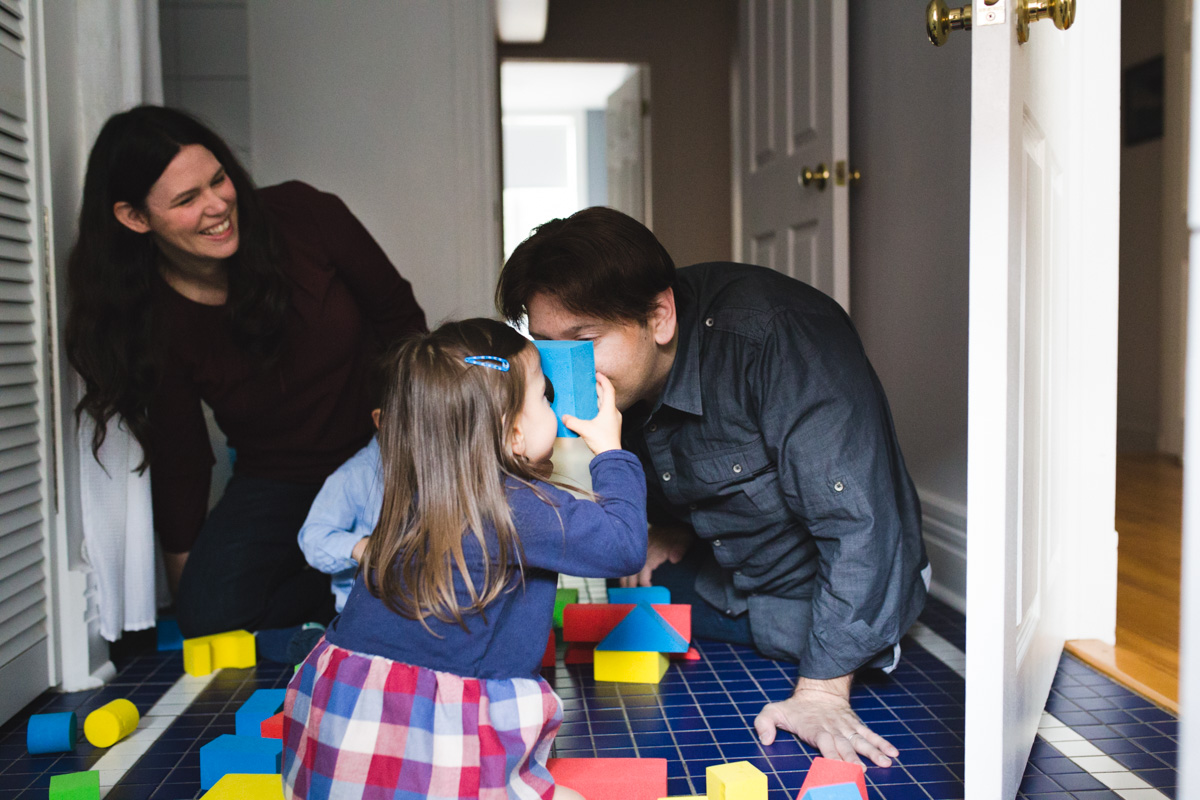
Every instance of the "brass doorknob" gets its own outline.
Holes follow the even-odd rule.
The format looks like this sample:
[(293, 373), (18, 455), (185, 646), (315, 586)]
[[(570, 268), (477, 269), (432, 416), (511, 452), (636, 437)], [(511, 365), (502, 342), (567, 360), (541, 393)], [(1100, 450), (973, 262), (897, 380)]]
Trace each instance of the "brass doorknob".
[(926, 14), (927, 34), (930, 42), (936, 46), (942, 46), (948, 39), (950, 31), (960, 29), (969, 31), (972, 26), (972, 7), (969, 3), (961, 8), (950, 9), (944, 0), (930, 0)]
[(861, 178), (861, 172), (856, 169), (848, 168), (847, 161), (840, 160), (835, 163), (834, 178), (836, 186), (844, 186), (848, 183), (858, 182)]
[(1076, 10), (1076, 0), (1019, 0), (1017, 11), (1017, 22), (1016, 26), (1018, 42), (1022, 44), (1028, 41), (1030, 23), (1049, 18), (1059, 30), (1067, 30), (1074, 22)]
[(801, 183), (805, 186), (815, 183), (819, 191), (824, 189), (830, 177), (830, 169), (823, 163), (819, 163), (814, 170), (806, 167), (802, 168), (802, 172), (800, 178)]

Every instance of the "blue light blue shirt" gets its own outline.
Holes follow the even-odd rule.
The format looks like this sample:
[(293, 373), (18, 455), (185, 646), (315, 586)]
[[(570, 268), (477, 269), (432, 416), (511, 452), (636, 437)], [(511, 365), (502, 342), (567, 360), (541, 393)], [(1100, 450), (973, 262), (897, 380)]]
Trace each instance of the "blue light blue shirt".
[(362, 539), (371, 535), (380, 515), (382, 499), (381, 462), (377, 438), (373, 437), (369, 443), (344, 463), (326, 479), (312, 506), (299, 534), (299, 544), (309, 564), (316, 569), (331, 575), (331, 588), (335, 596), (336, 610), (341, 613), (353, 584), (358, 564), (350, 557), (354, 546)]

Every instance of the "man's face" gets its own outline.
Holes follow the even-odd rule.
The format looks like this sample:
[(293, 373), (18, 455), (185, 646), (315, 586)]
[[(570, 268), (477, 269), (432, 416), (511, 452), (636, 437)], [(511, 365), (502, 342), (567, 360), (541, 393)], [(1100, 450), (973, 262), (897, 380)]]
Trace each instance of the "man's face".
[(577, 314), (564, 309), (556, 299), (543, 294), (536, 294), (527, 305), (529, 333), (536, 339), (593, 341), (596, 370), (609, 378), (614, 386), (617, 407), (623, 411), (643, 399), (651, 399), (647, 395), (654, 391), (654, 371), (658, 350), (652, 324), (633, 322), (613, 322)]

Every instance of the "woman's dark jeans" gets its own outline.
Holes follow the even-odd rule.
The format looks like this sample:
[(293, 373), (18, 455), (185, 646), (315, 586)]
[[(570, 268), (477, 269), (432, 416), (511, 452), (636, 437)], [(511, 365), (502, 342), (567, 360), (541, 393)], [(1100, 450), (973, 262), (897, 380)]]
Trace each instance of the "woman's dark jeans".
[(289, 627), (311, 621), (326, 623), (335, 615), (329, 576), (309, 567), (297, 543), (298, 532), (320, 487), (254, 477), (235, 475), (205, 522), (187, 560), (176, 599), (177, 618), (183, 635), (188, 638), (239, 629), (253, 630)]

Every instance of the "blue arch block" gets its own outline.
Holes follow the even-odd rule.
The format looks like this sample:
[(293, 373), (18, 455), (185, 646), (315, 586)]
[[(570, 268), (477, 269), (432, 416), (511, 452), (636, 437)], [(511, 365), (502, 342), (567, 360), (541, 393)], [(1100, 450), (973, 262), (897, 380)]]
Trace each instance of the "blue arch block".
[(286, 694), (286, 689), (258, 689), (242, 705), (235, 714), (235, 734), (241, 736), (249, 736), (256, 737), (261, 735), (261, 723), (281, 710), (283, 706)]
[(670, 590), (664, 586), (652, 586), (648, 587), (632, 587), (626, 588), (616, 587), (607, 589), (608, 602), (612, 604), (638, 604), (667, 605), (671, 603)]

